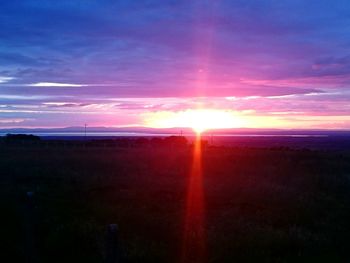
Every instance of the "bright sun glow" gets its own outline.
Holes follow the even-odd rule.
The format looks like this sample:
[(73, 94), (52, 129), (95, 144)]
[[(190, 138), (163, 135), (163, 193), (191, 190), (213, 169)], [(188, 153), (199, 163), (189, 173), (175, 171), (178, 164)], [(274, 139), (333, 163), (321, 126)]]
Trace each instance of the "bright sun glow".
[(242, 127), (245, 125), (245, 121), (238, 115), (231, 111), (218, 110), (208, 109), (197, 109), (195, 110), (190, 110), (174, 112), (161, 112), (153, 113), (151, 117), (146, 120), (146, 125), (150, 127), (161, 128), (185, 127), (189, 127), (193, 129), (196, 133), (200, 133), (209, 130), (215, 129), (234, 128)]

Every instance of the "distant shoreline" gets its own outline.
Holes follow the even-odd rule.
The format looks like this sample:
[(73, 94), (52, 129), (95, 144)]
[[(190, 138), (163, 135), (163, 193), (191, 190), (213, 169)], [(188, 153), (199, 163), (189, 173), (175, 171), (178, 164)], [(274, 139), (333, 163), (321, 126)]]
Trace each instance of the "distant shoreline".
[[(218, 133), (204, 133), (202, 137), (208, 137), (212, 136), (217, 137), (328, 137), (332, 134), (296, 134), (292, 133), (288, 134), (264, 134), (266, 133), (257, 134), (243, 133), (239, 134), (231, 133), (224, 134)], [(179, 134), (171, 133), (157, 133), (135, 132), (90, 132), (86, 134), (86, 136), (90, 138), (93, 137), (154, 137), (175, 136), (179, 136)], [(85, 137), (85, 134), (84, 132), (0, 132), (0, 136), (4, 136), (7, 134), (31, 134), (36, 135), (42, 137)], [(194, 134), (184, 133), (183, 136), (187, 137), (191, 137), (195, 136)]]

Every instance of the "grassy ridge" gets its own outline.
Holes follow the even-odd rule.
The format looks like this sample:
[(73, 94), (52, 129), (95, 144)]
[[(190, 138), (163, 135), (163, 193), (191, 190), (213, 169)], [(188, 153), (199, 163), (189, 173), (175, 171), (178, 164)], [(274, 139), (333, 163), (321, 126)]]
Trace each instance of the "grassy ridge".
[[(78, 148), (31, 146), (4, 146), (0, 148), (1, 194), (1, 223), (5, 232), (1, 237), (6, 247), (6, 253), (13, 258), (12, 262), (23, 262), (25, 254), (25, 241), (23, 234), (25, 227), (24, 192), (35, 191), (38, 223), (38, 254), (43, 262), (103, 262), (105, 226), (110, 223), (118, 223), (120, 230), (126, 262), (177, 262), (181, 241), (188, 176), (192, 159), (192, 148), (188, 147), (170, 149), (166, 147), (146, 147)], [(203, 154), (203, 161), (208, 262), (342, 262), (350, 260), (350, 222), (350, 193), (349, 189), (350, 155), (345, 152), (341, 153), (286, 149), (248, 148), (231, 148), (217, 147), (206, 149)]]

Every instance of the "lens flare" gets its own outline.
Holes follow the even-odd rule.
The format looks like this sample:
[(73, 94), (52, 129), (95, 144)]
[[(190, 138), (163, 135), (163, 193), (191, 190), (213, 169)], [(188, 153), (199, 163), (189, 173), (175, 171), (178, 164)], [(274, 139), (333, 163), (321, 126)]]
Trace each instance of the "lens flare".
[(185, 215), (183, 245), (181, 263), (198, 262), (204, 262), (206, 249), (205, 248), (205, 224), (203, 188), (202, 175), (203, 177), (202, 168), (202, 160), (201, 137), (199, 133), (198, 133), (194, 144), (193, 159), (192, 167), (189, 175), (187, 199)]

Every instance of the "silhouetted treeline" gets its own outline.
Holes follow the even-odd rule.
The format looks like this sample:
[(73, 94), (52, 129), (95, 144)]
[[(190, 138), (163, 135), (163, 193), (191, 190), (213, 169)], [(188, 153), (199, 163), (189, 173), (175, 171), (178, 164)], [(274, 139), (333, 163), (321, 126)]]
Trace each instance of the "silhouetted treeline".
[(32, 135), (18, 134), (8, 134), (0, 139), (3, 142), (7, 144), (20, 145), (26, 142), (26, 146), (30, 145), (34, 146), (61, 147), (108, 147), (137, 147), (141, 146), (146, 147), (170, 147), (172, 148), (185, 147), (189, 145), (189, 141), (183, 136), (155, 137), (148, 138), (144, 137), (128, 137), (108, 139), (98, 139), (76, 140), (54, 139), (56, 140), (41, 140), (39, 136)]
[(40, 142), (41, 140), (39, 136), (23, 134), (6, 134), (8, 135), (4, 136), (3, 141), (6, 143), (10, 143), (15, 144), (19, 143), (32, 142)]

